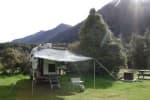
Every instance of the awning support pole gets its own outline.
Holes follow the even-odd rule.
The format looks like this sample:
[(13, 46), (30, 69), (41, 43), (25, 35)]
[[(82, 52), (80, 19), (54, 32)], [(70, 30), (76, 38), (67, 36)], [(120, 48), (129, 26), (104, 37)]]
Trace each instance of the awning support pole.
[(34, 86), (34, 82), (35, 78), (34, 75), (34, 69), (31, 70), (33, 70), (32, 73), (32, 95), (33, 97)]
[(93, 61), (94, 65), (94, 89), (95, 87), (95, 60)]

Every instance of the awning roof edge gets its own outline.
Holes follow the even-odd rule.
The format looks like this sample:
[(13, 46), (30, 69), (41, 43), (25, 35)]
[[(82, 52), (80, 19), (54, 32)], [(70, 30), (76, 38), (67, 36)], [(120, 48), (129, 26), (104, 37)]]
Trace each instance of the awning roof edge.
[(38, 51), (37, 50), (34, 54), (34, 57), (37, 58), (47, 59), (48, 60), (60, 62), (75, 62), (86, 61), (94, 59), (92, 57), (88, 57), (80, 55), (78, 55), (67, 50), (63, 50), (51, 49), (43, 49)]

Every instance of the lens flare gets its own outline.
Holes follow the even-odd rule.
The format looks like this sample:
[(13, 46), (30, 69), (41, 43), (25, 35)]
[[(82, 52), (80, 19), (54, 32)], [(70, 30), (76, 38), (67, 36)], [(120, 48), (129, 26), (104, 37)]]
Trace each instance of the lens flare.
[(149, 0), (132, 0), (137, 3), (142, 2), (147, 2)]

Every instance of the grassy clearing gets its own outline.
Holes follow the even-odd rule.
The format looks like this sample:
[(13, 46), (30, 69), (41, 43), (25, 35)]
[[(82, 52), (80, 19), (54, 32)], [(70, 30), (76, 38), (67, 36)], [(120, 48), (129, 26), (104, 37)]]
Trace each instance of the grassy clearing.
[(115, 82), (110, 79), (106, 78), (96, 78), (96, 89), (93, 88), (93, 78), (91, 77), (84, 77), (86, 89), (85, 92), (80, 93), (78, 89), (73, 87), (70, 82), (69, 77), (64, 76), (64, 77), (61, 78), (61, 83), (62, 88), (60, 89), (50, 90), (50, 88), (48, 84), (44, 83), (39, 84), (35, 86), (33, 95), (32, 97), (31, 81), (30, 81), (28, 76), (18, 75), (9, 77), (3, 76), (1, 76), (0, 79), (0, 100), (148, 100), (150, 97), (149, 92), (150, 94), (150, 80), (146, 80), (142, 82), (135, 82), (131, 83), (125, 82), (115, 81)]

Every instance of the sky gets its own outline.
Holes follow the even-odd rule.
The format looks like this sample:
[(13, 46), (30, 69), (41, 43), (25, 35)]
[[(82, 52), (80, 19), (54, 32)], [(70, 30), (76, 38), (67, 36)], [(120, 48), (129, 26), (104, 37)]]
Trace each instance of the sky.
[(21, 38), (35, 33), (41, 30), (48, 30), (53, 28), (62, 23), (68, 24), (73, 26), (85, 19), (88, 15), (91, 8), (95, 8), (97, 10), (112, 0), (0, 0), (0, 43), (4, 42), (8, 42), (18, 38)]

